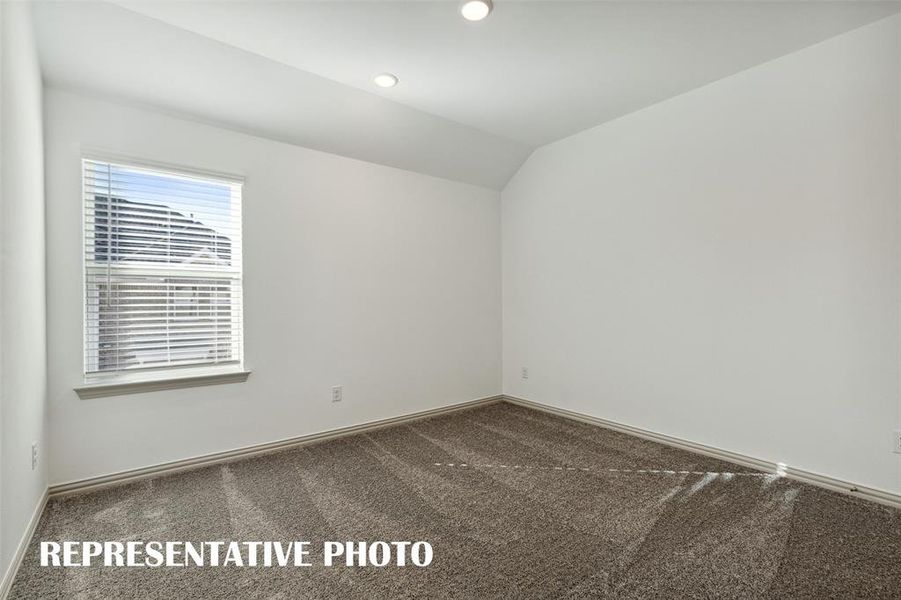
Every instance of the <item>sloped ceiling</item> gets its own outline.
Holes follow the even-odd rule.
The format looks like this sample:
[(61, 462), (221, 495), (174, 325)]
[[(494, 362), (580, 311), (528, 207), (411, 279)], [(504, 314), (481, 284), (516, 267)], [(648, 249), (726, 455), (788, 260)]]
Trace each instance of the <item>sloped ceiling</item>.
[[(786, 1), (648, 2), (496, 0), (494, 13), (482, 23), (468, 23), (458, 15), (459, 2), (437, 1), (153, 1), (120, 0), (116, 5), (99, 2), (42, 2), (36, 6), (40, 52), (46, 80), (52, 85), (81, 88), (155, 106), (268, 137), (365, 160), (500, 189), (534, 148), (901, 11), (901, 2)], [(402, 83), (389, 91), (372, 87), (371, 76), (382, 71), (396, 72)]]
[(363, 160), (500, 190), (532, 150), (527, 146), (286, 65), (109, 4), (72, 2), (35, 5), (37, 36), (44, 78), (48, 84), (151, 106), (256, 135)]

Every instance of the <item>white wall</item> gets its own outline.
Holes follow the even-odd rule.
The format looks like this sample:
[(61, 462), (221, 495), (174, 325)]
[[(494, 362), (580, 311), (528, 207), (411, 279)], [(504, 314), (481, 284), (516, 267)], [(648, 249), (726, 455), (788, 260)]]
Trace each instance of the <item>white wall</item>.
[(45, 285), (42, 117), (42, 85), (33, 36), (30, 8), (27, 4), (2, 2), (0, 6), (2, 64), (0, 68), (0, 127), (2, 134), (0, 145), (0, 279), (0, 413), (0, 482), (0, 574), (5, 573), (46, 485), (46, 462), (42, 460), (34, 471), (31, 467), (31, 444), (38, 441), (43, 454), (47, 451), (44, 437), (46, 405)]
[[(901, 273), (899, 20), (893, 17), (542, 148), (536, 152), (503, 193), (504, 392), (886, 489), (901, 491), (901, 458), (890, 453), (890, 429), (901, 424), (901, 314)], [(495, 394), (501, 389), (499, 195), (488, 190), (321, 153), (52, 89), (46, 91), (49, 379), (52, 484), (358, 423)], [(80, 401), (71, 389), (81, 382), (82, 322), (80, 156), (83, 147), (245, 176), (246, 358), (254, 372), (248, 383)], [(344, 384), (345, 402), (330, 404), (329, 387)], [(519, 379), (521, 366), (530, 368), (529, 381)]]
[[(350, 425), (493, 395), (500, 392), (500, 288), (499, 193), (486, 189), (322, 153), (47, 88), (45, 95), (47, 192), (48, 320), (50, 429), (53, 442), (50, 473), (53, 484)], [(244, 175), (245, 356), (253, 373), (246, 383), (80, 401), (72, 389), (82, 381), (82, 212), (80, 158), (83, 146), (147, 160)], [(330, 387), (344, 384), (344, 402), (330, 403)]]
[[(901, 493), (901, 456), (891, 454), (890, 431), (901, 423), (901, 215), (899, 208), (899, 106), (899, 19), (893, 17), (757, 67), (537, 150), (503, 192), (504, 392), (510, 394)], [(522, 366), (529, 367), (529, 380), (520, 379)]]

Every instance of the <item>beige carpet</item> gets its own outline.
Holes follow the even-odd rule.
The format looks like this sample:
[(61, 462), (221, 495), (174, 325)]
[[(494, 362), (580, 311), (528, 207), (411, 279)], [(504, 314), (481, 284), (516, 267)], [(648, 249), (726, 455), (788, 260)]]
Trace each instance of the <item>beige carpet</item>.
[[(45, 598), (104, 599), (468, 598), (901, 598), (901, 512), (595, 427), (506, 404), (497, 404), (374, 432), (54, 501), (48, 508), (9, 597), (16, 600)], [(313, 561), (323, 540), (428, 540), (434, 547), (434, 562), (427, 568), (322, 567), (296, 568), (42, 568), (38, 565), (37, 540), (296, 540), (313, 540)]]

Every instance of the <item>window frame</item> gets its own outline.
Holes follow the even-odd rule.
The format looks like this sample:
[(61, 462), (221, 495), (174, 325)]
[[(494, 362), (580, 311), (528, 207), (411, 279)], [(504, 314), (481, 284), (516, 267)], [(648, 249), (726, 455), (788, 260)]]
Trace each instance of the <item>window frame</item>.
[[(83, 149), (79, 158), (79, 176), (81, 180), (80, 210), (81, 278), (81, 301), (82, 323), (81, 362), (82, 382), (74, 389), (81, 399), (246, 381), (251, 373), (245, 366), (246, 360), (244, 338), (244, 262), (243, 258), (245, 183), (245, 176), (195, 168), (190, 166), (148, 160), (101, 151)], [(160, 175), (195, 178), (213, 182), (241, 186), (241, 192), (239, 233), (241, 242), (237, 249), (240, 262), (238, 297), (238, 314), (240, 360), (219, 364), (196, 364), (88, 372), (87, 345), (89, 337), (88, 280), (89, 268), (87, 250), (88, 222), (86, 195), (85, 168), (86, 161), (94, 161), (129, 168), (148, 170)]]

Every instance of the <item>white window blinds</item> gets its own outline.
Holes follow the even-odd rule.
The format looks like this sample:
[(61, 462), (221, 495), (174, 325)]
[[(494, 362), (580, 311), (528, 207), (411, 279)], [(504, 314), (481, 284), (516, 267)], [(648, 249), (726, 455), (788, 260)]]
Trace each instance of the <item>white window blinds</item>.
[(241, 364), (243, 351), (242, 328), (241, 200), (242, 186), (240, 182), (155, 170), (142, 167), (84, 159), (83, 164), (85, 231), (85, 375), (208, 365)]

